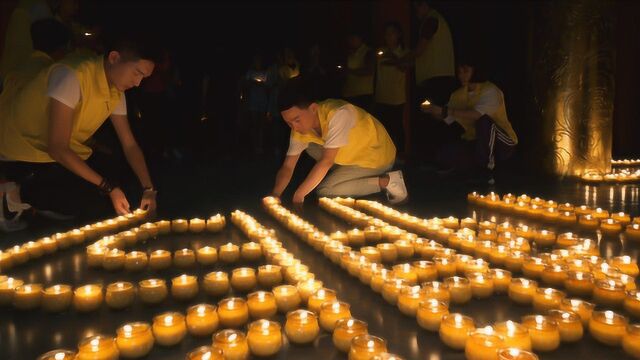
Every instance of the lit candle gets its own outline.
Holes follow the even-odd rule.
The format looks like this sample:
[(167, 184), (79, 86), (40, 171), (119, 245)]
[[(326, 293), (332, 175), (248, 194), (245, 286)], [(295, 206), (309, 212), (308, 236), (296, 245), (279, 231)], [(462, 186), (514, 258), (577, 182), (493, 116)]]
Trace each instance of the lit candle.
[(202, 219), (198, 218), (194, 218), (190, 220), (189, 219), (189, 223), (188, 228), (190, 232), (195, 233), (199, 233), (205, 230), (205, 221)]
[(252, 322), (249, 326), (247, 337), (249, 348), (252, 354), (258, 356), (270, 356), (276, 354), (282, 346), (282, 337), (280, 323), (262, 319)]
[(373, 226), (368, 226), (370, 227), (365, 228), (364, 233), (366, 242), (369, 243), (376, 243), (381, 241), (382, 237), (382, 232), (377, 227)]
[(170, 252), (165, 250), (157, 250), (152, 252), (151, 253), (149, 259), (149, 267), (153, 270), (161, 270), (169, 268), (171, 265), (172, 261)]
[(225, 360), (225, 356), (223, 350), (219, 348), (210, 346), (201, 346), (188, 353), (186, 360)]
[(583, 327), (581, 321), (580, 316), (575, 313), (571, 311), (557, 310), (553, 310), (549, 311), (549, 317), (557, 322), (562, 342), (576, 342), (583, 338)]
[(539, 357), (532, 352), (515, 348), (504, 348), (499, 350), (498, 351), (497, 355), (499, 360), (539, 360)]
[(132, 283), (126, 282), (117, 282), (108, 285), (106, 289), (105, 301), (108, 306), (113, 309), (122, 309), (127, 307), (131, 305), (135, 297), (135, 289)]
[(218, 328), (219, 320), (216, 307), (214, 305), (206, 304), (199, 304), (190, 307), (187, 312), (186, 320), (186, 324), (189, 334), (196, 336), (210, 336)]
[(187, 232), (188, 228), (188, 221), (183, 219), (175, 219), (171, 221), (171, 228), (172, 232), (177, 233), (182, 233)]
[(157, 343), (162, 346), (172, 346), (180, 343), (187, 333), (187, 329), (184, 315), (176, 312), (167, 312), (154, 317), (152, 328), (153, 334)]
[(456, 276), (444, 279), (444, 283), (449, 290), (451, 302), (458, 305), (466, 303), (471, 300), (472, 294), (471, 286), (469, 280), (469, 279)]
[(30, 260), (31, 259), (35, 259), (40, 257), (44, 254), (44, 250), (43, 249), (42, 244), (34, 241), (29, 241), (23, 246), (26, 250), (28, 252)]
[(449, 347), (457, 350), (461, 350), (465, 348), (466, 342), (470, 331), (475, 330), (474, 322), (472, 318), (456, 313), (452, 313), (443, 316), (440, 326), (439, 333), (440, 339)]
[(262, 249), (260, 244), (252, 242), (242, 244), (241, 251), (241, 257), (245, 260), (250, 262), (259, 260), (262, 256)]
[(503, 337), (505, 347), (515, 348), (530, 351), (532, 348), (532, 344), (528, 329), (519, 323), (508, 320), (510, 321), (500, 322), (495, 324), (494, 329), (497, 334)]
[(564, 292), (551, 288), (537, 288), (532, 301), (534, 309), (539, 312), (545, 313), (550, 310), (559, 308), (562, 300), (565, 296)]
[(273, 317), (277, 312), (277, 305), (275, 296), (272, 292), (258, 291), (252, 293), (247, 296), (247, 303), (250, 316), (254, 319), (269, 318)]
[(159, 230), (156, 224), (152, 223), (146, 223), (142, 225), (141, 224), (140, 229), (148, 233), (149, 237), (154, 238), (158, 237), (159, 231)]
[(60, 312), (66, 310), (71, 304), (73, 294), (71, 290), (71, 286), (67, 285), (54, 285), (43, 290), (42, 295), (42, 301), (41, 305), (43, 309), (48, 312)]
[(80, 312), (88, 312), (96, 310), (100, 307), (103, 301), (102, 285), (94, 284), (89, 284), (91, 285), (86, 285), (76, 288), (74, 292), (73, 303), (75, 309)]
[(181, 301), (184, 301), (192, 299), (197, 295), (199, 290), (198, 286), (197, 277), (195, 276), (183, 274), (179, 276), (172, 279), (171, 293), (174, 298)]
[(627, 318), (612, 311), (594, 311), (589, 321), (589, 332), (596, 340), (606, 345), (613, 346), (619, 346), (626, 332), (627, 322)]
[(522, 278), (513, 278), (509, 286), (508, 291), (509, 298), (513, 301), (519, 304), (523, 305), (527, 305), (532, 303), (537, 287), (537, 282), (533, 280), (530, 280)]
[(272, 290), (275, 296), (276, 302), (278, 309), (281, 313), (286, 313), (295, 309), (299, 307), (302, 301), (299, 292), (295, 286), (287, 285), (281, 285), (276, 287)]
[(217, 260), (218, 256), (216, 247), (205, 246), (198, 249), (196, 253), (196, 257), (199, 264), (207, 266), (214, 264)]
[(106, 248), (94, 246), (87, 246), (87, 265), (94, 268), (102, 266), (102, 263), (107, 250)]
[(160, 220), (155, 223), (157, 229), (159, 234), (168, 234), (171, 230), (171, 222), (167, 220)]
[(393, 244), (387, 243), (377, 244), (376, 246), (380, 253), (381, 258), (383, 263), (391, 263), (396, 261), (398, 257), (398, 251), (395, 245)]
[(109, 251), (104, 255), (102, 266), (105, 270), (112, 271), (119, 270), (123, 268), (125, 263), (125, 252), (121, 250), (117, 249), (113, 249)]
[(412, 262), (412, 266), (415, 271), (417, 275), (417, 279), (418, 283), (420, 283), (428, 281), (432, 281), (436, 280), (438, 275), (436, 266), (434, 262), (424, 260), (421, 260)]
[(620, 256), (612, 258), (609, 263), (612, 266), (619, 269), (623, 273), (633, 277), (637, 277), (640, 272), (637, 262), (629, 256), (625, 255), (626, 256)]
[(258, 268), (257, 280), (261, 287), (268, 288), (272, 288), (277, 285), (281, 284), (283, 279), (281, 267), (277, 265), (263, 265)]
[(541, 258), (537, 257), (529, 257), (524, 259), (525, 260), (522, 266), (522, 271), (524, 276), (530, 278), (534, 279), (538, 279), (544, 270), (546, 264)]
[(447, 284), (436, 281), (426, 282), (422, 284), (422, 290), (425, 299), (433, 298), (446, 303), (449, 303), (451, 298), (450, 292), (448, 288)]
[(227, 263), (234, 263), (238, 261), (240, 257), (240, 250), (238, 246), (231, 243), (227, 243), (227, 244), (220, 246), (218, 253), (220, 261)]
[(247, 292), (254, 289), (257, 284), (257, 281), (254, 268), (242, 267), (244, 268), (237, 268), (232, 271), (231, 281), (231, 285), (234, 290), (242, 292)]
[(395, 277), (399, 279), (406, 280), (407, 284), (412, 285), (417, 284), (418, 280), (418, 275), (414, 268), (409, 264), (400, 264), (392, 266), (392, 269)]
[(410, 241), (403, 239), (399, 239), (394, 242), (394, 244), (397, 250), (398, 258), (403, 259), (407, 259), (412, 258), (415, 252), (415, 249), (413, 245)]
[(349, 246), (356, 247), (360, 247), (364, 246), (365, 242), (365, 236), (364, 232), (359, 230), (360, 229), (352, 229), (354, 230), (349, 230), (347, 233), (348, 242)]
[(443, 278), (451, 277), (456, 275), (457, 271), (457, 267), (455, 261), (450, 258), (446, 257), (434, 257), (433, 259), (438, 273), (438, 277)]
[(587, 214), (587, 215), (580, 216), (578, 222), (584, 229), (590, 230), (594, 230), (598, 228), (599, 224), (599, 220), (592, 215), (591, 214)]
[(619, 280), (607, 279), (596, 280), (594, 291), (593, 289), (593, 298), (594, 302), (601, 305), (617, 307), (623, 304), (626, 296), (625, 291), (625, 284)]
[(546, 316), (536, 315), (523, 316), (522, 323), (529, 331), (531, 338), (533, 350), (537, 351), (546, 352), (556, 350), (560, 343), (560, 334), (557, 322)]
[(506, 270), (500, 269), (490, 269), (489, 272), (492, 276), (494, 285), (494, 291), (498, 294), (503, 294), (508, 292), (508, 288), (512, 278), (511, 272)]
[(625, 230), (625, 234), (626, 238), (630, 240), (635, 242), (640, 241), (640, 224), (634, 223), (635, 224), (630, 224), (626, 226)]
[(352, 339), (360, 335), (364, 335), (368, 334), (368, 323), (352, 318), (344, 318), (337, 321), (332, 337), (334, 344), (338, 350), (346, 353), (350, 350)]
[(138, 251), (133, 251), (126, 254), (124, 268), (129, 271), (141, 271), (146, 268), (148, 262), (148, 258), (146, 253)]
[(303, 303), (307, 303), (307, 302), (311, 295), (315, 293), (315, 292), (323, 287), (323, 282), (319, 280), (312, 279), (309, 279), (298, 282), (297, 287), (300, 296)]
[(504, 264), (505, 268), (513, 273), (521, 271), (525, 258), (525, 254), (521, 251), (511, 251), (505, 259)]
[(496, 334), (490, 326), (486, 328), (478, 329), (470, 333), (465, 345), (465, 357), (469, 360), (497, 360), (497, 351), (505, 346), (504, 340), (502, 336)]
[(74, 351), (62, 349), (57, 349), (48, 352), (39, 356), (36, 360), (72, 360), (77, 359), (77, 353)]
[(480, 272), (474, 272), (467, 275), (470, 283), (472, 294), (475, 298), (482, 299), (487, 298), (493, 295), (494, 290), (494, 286), (493, 279), (489, 273), (485, 274)]
[(224, 227), (226, 223), (225, 217), (219, 214), (216, 214), (208, 219), (206, 225), (208, 231), (211, 232), (217, 232), (221, 231)]
[[(58, 245), (56, 240), (50, 237), (46, 237), (39, 240), (45, 253), (49, 254), (53, 253), (57, 251)], [(0, 270), (3, 269), (2, 264), (2, 252), (0, 252)]]
[(226, 272), (216, 271), (218, 272), (211, 272), (205, 275), (203, 282), (203, 289), (209, 296), (216, 297), (224, 295), (228, 293), (230, 288), (230, 283), (228, 275)]
[(161, 279), (149, 279), (147, 280), (143, 280), (139, 282), (139, 295), (140, 299), (143, 303), (150, 304), (157, 304), (165, 300), (168, 294), (168, 290), (165, 281)]
[(399, 293), (397, 297), (397, 306), (400, 311), (405, 315), (415, 317), (420, 303), (423, 299), (421, 288), (420, 286), (405, 286), (401, 288)]
[(542, 230), (538, 232), (537, 232), (534, 238), (535, 243), (539, 246), (542, 247), (549, 247), (555, 244), (556, 242), (556, 234), (552, 231), (546, 230)]
[(626, 353), (630, 355), (636, 359), (640, 358), (640, 324), (632, 324), (627, 327), (626, 333), (623, 337), (622, 342), (622, 347)]
[(334, 329), (338, 320), (351, 317), (350, 305), (346, 303), (338, 301), (329, 301), (322, 304), (321, 307), (319, 319), (320, 325), (323, 329), (329, 332), (333, 332)]
[(226, 327), (238, 328), (246, 324), (249, 319), (249, 310), (246, 301), (241, 298), (227, 298), (222, 300), (218, 304), (218, 314), (221, 326)]
[(578, 299), (563, 299), (561, 305), (560, 310), (574, 312), (580, 317), (583, 327), (587, 327), (596, 304), (591, 303)]
[(184, 249), (175, 251), (173, 261), (174, 265), (179, 268), (186, 268), (190, 267), (194, 265), (196, 260), (195, 253), (190, 249)]
[(622, 230), (622, 226), (620, 222), (616, 220), (612, 219), (604, 219), (600, 224), (600, 230), (603, 236), (610, 236), (608, 237), (617, 236)]
[(15, 288), (15, 292), (13, 298), (13, 306), (18, 309), (23, 310), (31, 310), (36, 308), (40, 306), (42, 299), (42, 285), (38, 284), (25, 284)]
[(285, 329), (284, 327), (285, 333), (290, 342), (297, 344), (307, 344), (312, 342), (317, 338), (320, 331), (317, 315), (313, 312), (300, 309), (288, 313), (286, 318)]
[(576, 214), (572, 211), (563, 211), (561, 210), (559, 214), (557, 219), (560, 224), (570, 226), (575, 224), (577, 220), (577, 218)]
[(369, 246), (365, 247), (362, 247), (359, 252), (364, 256), (370, 261), (376, 263), (381, 263), (382, 259), (380, 251), (375, 247)]
[(575, 271), (567, 271), (567, 278), (564, 282), (564, 286), (569, 293), (573, 295), (586, 297), (590, 297), (595, 287), (593, 275), (589, 272)]
[(151, 350), (155, 341), (150, 324), (143, 322), (136, 322), (132, 323), (126, 324), (117, 329), (116, 343), (121, 356), (127, 358), (140, 358), (146, 356)]
[(366, 334), (367, 335), (359, 335), (353, 338), (349, 352), (348, 360), (368, 360), (377, 355), (387, 351), (386, 341), (378, 337)]
[(216, 333), (213, 338), (213, 347), (220, 348), (223, 352), (225, 360), (245, 360), (249, 358), (249, 346), (245, 334), (241, 331), (226, 329), (227, 330), (222, 330)]
[(325, 302), (329, 302), (337, 300), (336, 291), (329, 289), (323, 288), (318, 290), (308, 298), (308, 309), (314, 313), (319, 314), (321, 309), (321, 305)]
[(430, 331), (438, 331), (443, 317), (449, 313), (447, 304), (441, 301), (434, 299), (427, 299), (419, 303), (418, 309), (416, 315), (419, 326)]
[(94, 336), (88, 337), (81, 341), (78, 347), (77, 360), (115, 360), (119, 358), (119, 352), (115, 338), (102, 335), (98, 335)]

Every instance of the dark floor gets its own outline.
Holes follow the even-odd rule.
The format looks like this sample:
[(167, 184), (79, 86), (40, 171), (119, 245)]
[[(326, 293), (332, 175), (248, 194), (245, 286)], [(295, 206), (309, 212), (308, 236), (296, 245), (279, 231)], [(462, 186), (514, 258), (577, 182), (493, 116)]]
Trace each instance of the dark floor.
[[(269, 162), (253, 162), (240, 165), (220, 163), (210, 167), (193, 164), (168, 165), (156, 179), (161, 189), (159, 200), (159, 218), (206, 217), (219, 211), (226, 214), (235, 209), (241, 209), (254, 216), (265, 225), (274, 228), (287, 249), (303, 261), (327, 287), (337, 290), (340, 298), (352, 304), (352, 315), (369, 323), (370, 332), (388, 340), (390, 351), (411, 359), (464, 359), (464, 353), (451, 351), (440, 342), (437, 335), (420, 329), (414, 319), (406, 317), (376, 294), (306, 245), (298, 241), (285, 229), (274, 222), (260, 207), (260, 199), (270, 191), (276, 166)], [(149, 321), (153, 315), (166, 310), (184, 311), (191, 303), (218, 300), (201, 297), (187, 305), (170, 301), (155, 307), (145, 307), (139, 304), (122, 311), (115, 311), (104, 308), (95, 314), (79, 315), (72, 311), (56, 315), (0, 309), (0, 359), (33, 359), (38, 355), (54, 348), (73, 348), (84, 335), (101, 332), (112, 333), (122, 323), (136, 320)], [(494, 190), (501, 193), (510, 192), (599, 207), (613, 211), (624, 211), (638, 216), (638, 185), (588, 186), (571, 182), (560, 182), (522, 173), (513, 172), (500, 176)], [(463, 218), (477, 210), (467, 206), (466, 194), (472, 190), (489, 191), (488, 187), (470, 185), (463, 178), (441, 179), (426, 169), (411, 168), (404, 170), (412, 201), (398, 208), (418, 216), (425, 217), (454, 215)], [(122, 272), (109, 273), (86, 268), (83, 247), (75, 247), (41, 259), (10, 271), (9, 275), (44, 284), (65, 283), (76, 285), (96, 281), (107, 283), (118, 280), (137, 281), (152, 276), (148, 271), (132, 275)], [(515, 306), (503, 295), (484, 300), (475, 300), (463, 307), (451, 309), (473, 316), (479, 324), (518, 318), (533, 311), (530, 307)], [(138, 246), (141, 250), (161, 248), (178, 249), (192, 245), (208, 244), (219, 245), (229, 240), (237, 243), (245, 241), (238, 230), (229, 224), (223, 234), (169, 236), (152, 243)], [(600, 345), (588, 336), (576, 345), (563, 344), (558, 351), (541, 355), (541, 359), (562, 359), (573, 357), (588, 359), (626, 358), (621, 349), (612, 349)], [(286, 346), (277, 357), (284, 359), (347, 359), (332, 346), (330, 336), (324, 333), (312, 347)], [(54, 223), (37, 220), (28, 230), (10, 235), (0, 235), (1, 248), (73, 227), (75, 223)], [(325, 232), (348, 229), (348, 225), (320, 210), (310, 198), (300, 214)], [(210, 343), (209, 339), (198, 339), (188, 336), (180, 345), (169, 349), (155, 347), (148, 359), (181, 359), (191, 348)], [(638, 258), (638, 249), (621, 241), (604, 241), (600, 243), (603, 253), (609, 256), (625, 253)], [(171, 270), (155, 275), (167, 279), (180, 272)], [(212, 270), (198, 267), (188, 272), (201, 275)], [(492, 215), (479, 211), (475, 214), (481, 218)]]

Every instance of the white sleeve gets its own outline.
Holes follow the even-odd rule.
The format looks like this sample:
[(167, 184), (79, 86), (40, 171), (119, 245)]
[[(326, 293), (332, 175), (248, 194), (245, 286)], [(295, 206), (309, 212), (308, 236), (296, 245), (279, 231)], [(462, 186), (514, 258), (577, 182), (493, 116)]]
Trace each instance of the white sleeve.
[(295, 139), (292, 137), (290, 137), (290, 142), (288, 150), (286, 155), (291, 156), (293, 156), (301, 154), (308, 146), (308, 144)]
[(127, 115), (127, 104), (125, 95), (123, 93), (122, 100), (115, 108), (112, 113), (114, 115)]
[(68, 66), (61, 65), (54, 68), (49, 75), (47, 91), (47, 96), (59, 101), (69, 107), (75, 109), (81, 97), (80, 84), (75, 72)]
[(352, 105), (344, 105), (337, 110), (329, 121), (328, 130), (323, 148), (339, 148), (348, 144), (349, 131), (355, 126), (356, 120), (356, 111)]
[(501, 96), (498, 90), (495, 87), (491, 87), (486, 90), (479, 96), (478, 100), (474, 106), (472, 107), (482, 115), (488, 115), (495, 114), (498, 110), (500, 106), (501, 100)]

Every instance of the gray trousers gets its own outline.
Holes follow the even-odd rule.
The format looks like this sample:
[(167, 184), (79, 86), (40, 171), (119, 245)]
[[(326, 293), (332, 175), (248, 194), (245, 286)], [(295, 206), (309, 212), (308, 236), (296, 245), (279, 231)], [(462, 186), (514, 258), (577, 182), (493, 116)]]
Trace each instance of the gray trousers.
[[(337, 165), (336, 163), (330, 170), (321, 183), (317, 186), (316, 191), (319, 196), (327, 197), (346, 196), (364, 196), (382, 191), (379, 185), (379, 176), (392, 169), (393, 163), (383, 168), (366, 168), (355, 166)], [(311, 142), (306, 150), (309, 155), (317, 161), (321, 159), (323, 148), (319, 145)]]

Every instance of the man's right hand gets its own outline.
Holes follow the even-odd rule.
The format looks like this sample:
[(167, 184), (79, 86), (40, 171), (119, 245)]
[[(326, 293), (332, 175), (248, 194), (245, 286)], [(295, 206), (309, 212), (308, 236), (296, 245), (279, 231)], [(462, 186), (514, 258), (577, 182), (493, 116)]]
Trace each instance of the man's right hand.
[(109, 193), (114, 209), (118, 215), (124, 215), (130, 213), (130, 206), (123, 191), (119, 188), (115, 188)]

